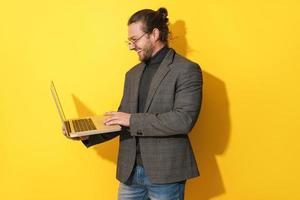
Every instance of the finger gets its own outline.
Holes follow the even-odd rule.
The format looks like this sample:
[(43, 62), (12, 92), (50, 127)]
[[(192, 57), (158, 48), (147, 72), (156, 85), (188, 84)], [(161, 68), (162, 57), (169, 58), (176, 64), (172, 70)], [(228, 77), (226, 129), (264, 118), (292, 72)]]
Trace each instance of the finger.
[(105, 116), (109, 116), (112, 115), (113, 111), (109, 111), (111, 112), (105, 112), (104, 114)]
[(63, 133), (66, 138), (71, 139), (72, 139), (69, 135), (67, 131), (65, 130)]
[(104, 120), (104, 123), (108, 123), (113, 120), (117, 120), (120, 118), (117, 116), (111, 116), (113, 117), (109, 117)]
[(103, 115), (107, 116), (110, 116), (118, 114), (118, 112), (112, 111), (111, 112), (107, 112)]
[(63, 133), (65, 134), (63, 135), (69, 139), (71, 138), (67, 133)]
[(115, 120), (112, 120), (106, 123), (105, 125), (109, 126), (110, 125), (120, 125), (121, 124), (121, 120), (117, 119), (113, 119)]
[(66, 130), (62, 129), (62, 132), (65, 136), (66, 134)]
[(81, 135), (80, 140), (87, 140), (88, 138), (88, 136), (82, 136)]
[(73, 137), (75, 138), (70, 138), (68, 139), (77, 140), (81, 140), (81, 138), (79, 137)]

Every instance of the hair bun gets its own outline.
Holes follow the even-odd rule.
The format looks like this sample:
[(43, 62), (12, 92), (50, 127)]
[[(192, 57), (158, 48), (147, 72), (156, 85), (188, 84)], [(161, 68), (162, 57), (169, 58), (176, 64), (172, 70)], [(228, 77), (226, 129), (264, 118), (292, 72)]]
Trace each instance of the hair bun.
[(161, 15), (165, 22), (168, 22), (168, 17), (167, 19), (168, 13), (168, 12), (166, 8), (162, 7), (158, 9), (157, 12)]

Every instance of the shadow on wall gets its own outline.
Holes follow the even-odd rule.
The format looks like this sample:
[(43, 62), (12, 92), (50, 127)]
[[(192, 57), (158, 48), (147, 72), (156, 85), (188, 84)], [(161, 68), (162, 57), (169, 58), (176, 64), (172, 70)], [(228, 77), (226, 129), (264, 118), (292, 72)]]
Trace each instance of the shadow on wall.
[[(196, 124), (189, 136), (193, 147), (200, 173), (200, 177), (189, 180), (186, 186), (186, 199), (193, 200), (208, 200), (212, 198), (225, 193), (225, 189), (220, 172), (216, 159), (216, 155), (222, 155), (225, 151), (229, 140), (230, 132), (230, 126), (229, 105), (225, 85), (223, 81), (212, 75), (204, 71), (202, 65), (203, 79), (203, 97), (200, 115)], [(176, 50), (180, 54), (186, 57), (192, 50), (188, 45), (186, 37), (186, 30), (185, 21), (179, 20), (174, 23), (170, 24), (170, 29), (171, 35), (170, 46)]]
[[(200, 171), (200, 177), (190, 179), (187, 183), (185, 192), (186, 199), (191, 200), (207, 200), (225, 193), (225, 189), (216, 159), (216, 155), (220, 155), (224, 153), (229, 140), (230, 132), (230, 124), (229, 107), (225, 85), (223, 81), (204, 71), (203, 72), (203, 98), (201, 110), (199, 118), (195, 126), (189, 135)], [(186, 38), (186, 34), (185, 21), (180, 20), (170, 25), (170, 31), (172, 32), (170, 46), (176, 50), (181, 55), (186, 56), (191, 50), (188, 45)], [(112, 140), (93, 147), (99, 156), (116, 164), (119, 141), (119, 137), (117, 137)], [(96, 114), (88, 108), (74, 95), (72, 95), (75, 106), (77, 110), (78, 116), (82, 117)]]
[[(101, 145), (96, 145), (92, 147), (97, 153), (100, 156), (104, 159), (108, 160), (114, 163), (115, 165), (117, 162), (117, 155), (119, 143), (119, 137), (116, 137), (116, 138), (100, 144)], [(78, 116), (81, 117), (91, 116), (92, 115), (96, 115), (96, 113), (95, 113), (86, 106), (79, 98), (74, 95), (72, 95), (73, 101), (75, 105), (77, 112)]]

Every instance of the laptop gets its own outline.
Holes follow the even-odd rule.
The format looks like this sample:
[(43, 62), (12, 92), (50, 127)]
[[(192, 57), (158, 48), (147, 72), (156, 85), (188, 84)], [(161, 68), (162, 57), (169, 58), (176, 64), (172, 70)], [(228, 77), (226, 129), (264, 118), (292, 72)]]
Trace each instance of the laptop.
[(110, 125), (108, 126), (104, 125), (104, 115), (99, 115), (80, 118), (68, 119), (66, 119), (64, 112), (55, 87), (53, 81), (51, 81), (51, 85), (50, 87), (52, 95), (63, 125), (65, 128), (69, 137), (78, 137), (97, 134), (113, 132), (120, 131), (122, 126), (118, 125)]

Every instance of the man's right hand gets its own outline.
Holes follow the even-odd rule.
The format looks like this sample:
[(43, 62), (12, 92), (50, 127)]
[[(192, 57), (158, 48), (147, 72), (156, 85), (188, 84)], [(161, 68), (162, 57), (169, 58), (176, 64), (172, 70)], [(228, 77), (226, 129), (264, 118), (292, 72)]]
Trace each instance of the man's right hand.
[(90, 137), (88, 136), (74, 137), (70, 137), (68, 134), (66, 128), (65, 130), (65, 126), (62, 126), (62, 132), (65, 137), (72, 140), (86, 140)]

